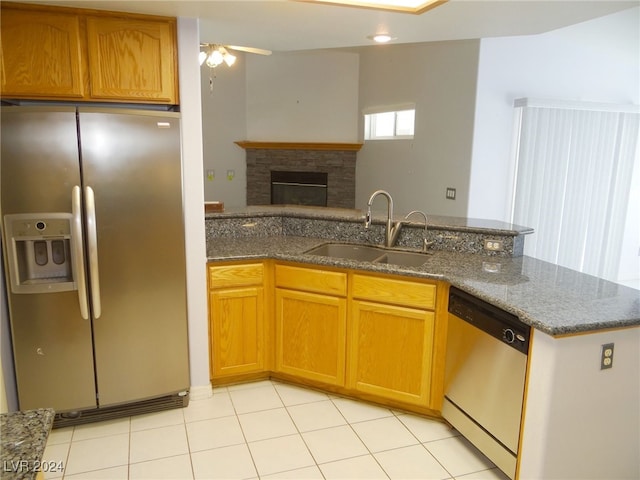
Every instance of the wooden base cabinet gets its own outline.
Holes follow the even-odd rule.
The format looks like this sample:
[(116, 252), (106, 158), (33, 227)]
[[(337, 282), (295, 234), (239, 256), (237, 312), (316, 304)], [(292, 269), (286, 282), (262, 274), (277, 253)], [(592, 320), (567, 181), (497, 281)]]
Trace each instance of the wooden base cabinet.
[(266, 261), (246, 263), (234, 262), (209, 264), (210, 356), (212, 383), (219, 385), (263, 378), (270, 376), (421, 413), (437, 414), (441, 407), (443, 383), (447, 288), (442, 282), (365, 272), (359, 272), (308, 265)]
[(254, 264), (209, 266), (209, 296), (210, 368), (212, 379), (237, 375), (262, 372), (265, 370), (265, 317), (264, 266), (260, 263)]
[(275, 320), (275, 365), (276, 371), (297, 377), (336, 386), (344, 386), (345, 381), (346, 331), (347, 304), (346, 295), (346, 273), (281, 265), (277, 265), (275, 276), (276, 291)]
[(350, 345), (347, 388), (388, 399), (428, 408), (430, 404), (435, 315), (430, 309), (435, 308), (436, 285), (394, 279), (356, 274), (353, 278), (353, 297), (349, 331)]

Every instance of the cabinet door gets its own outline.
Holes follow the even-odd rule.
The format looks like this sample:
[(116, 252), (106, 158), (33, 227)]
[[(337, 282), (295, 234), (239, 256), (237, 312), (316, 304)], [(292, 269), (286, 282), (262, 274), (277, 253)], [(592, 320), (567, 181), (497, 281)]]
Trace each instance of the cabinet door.
[(91, 97), (95, 99), (118, 100), (137, 102), (152, 102), (178, 104), (176, 72), (175, 68), (177, 59), (175, 47), (175, 23), (168, 21), (129, 19), (110, 17), (87, 17), (87, 36), (89, 60)]
[(258, 372), (264, 371), (264, 319), (263, 314), (264, 288), (254, 286), (231, 289), (214, 290), (210, 292), (211, 371), (213, 377)]
[(350, 329), (351, 340), (350, 347), (348, 386), (352, 389), (390, 399), (428, 407), (432, 364), (433, 333), (435, 316), (433, 312), (412, 308), (354, 300), (352, 306), (352, 321)]
[(345, 349), (346, 327), (346, 299), (325, 295), (278, 288), (276, 292), (276, 371), (333, 385), (345, 386)]
[(36, 12), (28, 10), (20, 10), (3, 7), (1, 14), (1, 40), (0, 49), (1, 59), (0, 66), (1, 92), (3, 97), (28, 98), (55, 98), (80, 99), (85, 96), (83, 77), (85, 72), (80, 37), (80, 21), (77, 15), (66, 13)]

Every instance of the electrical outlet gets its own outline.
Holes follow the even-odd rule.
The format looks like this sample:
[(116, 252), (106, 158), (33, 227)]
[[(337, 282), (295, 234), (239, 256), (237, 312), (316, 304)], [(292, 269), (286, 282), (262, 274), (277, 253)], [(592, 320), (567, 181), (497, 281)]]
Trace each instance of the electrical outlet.
[(600, 369), (607, 369), (612, 368), (613, 363), (614, 347), (613, 342), (608, 344), (603, 344), (601, 351), (601, 358)]
[(488, 239), (484, 241), (484, 249), (488, 251), (502, 251), (504, 248), (503, 241), (499, 240), (494, 240)]
[(446, 190), (446, 199), (448, 199), (455, 200), (456, 196), (456, 189), (451, 187), (447, 187)]

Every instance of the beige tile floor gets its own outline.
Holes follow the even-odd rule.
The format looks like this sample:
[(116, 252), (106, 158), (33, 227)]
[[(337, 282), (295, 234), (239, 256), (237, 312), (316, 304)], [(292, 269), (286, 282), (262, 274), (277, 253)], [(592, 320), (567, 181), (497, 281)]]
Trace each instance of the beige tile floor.
[(472, 445), (447, 425), (433, 420), (274, 381), (263, 381), (215, 389), (212, 398), (194, 401), (186, 408), (54, 430), (49, 437), (44, 460), (64, 463), (64, 472), (49, 472), (45, 478), (85, 479), (420, 479), (507, 480), (505, 476)]

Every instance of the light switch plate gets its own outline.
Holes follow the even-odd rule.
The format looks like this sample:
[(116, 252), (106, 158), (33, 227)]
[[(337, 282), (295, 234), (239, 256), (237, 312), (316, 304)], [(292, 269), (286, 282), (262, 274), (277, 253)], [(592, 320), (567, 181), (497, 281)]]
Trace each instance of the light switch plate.
[(455, 200), (456, 196), (456, 189), (452, 187), (447, 187), (446, 190), (446, 198), (448, 199)]

